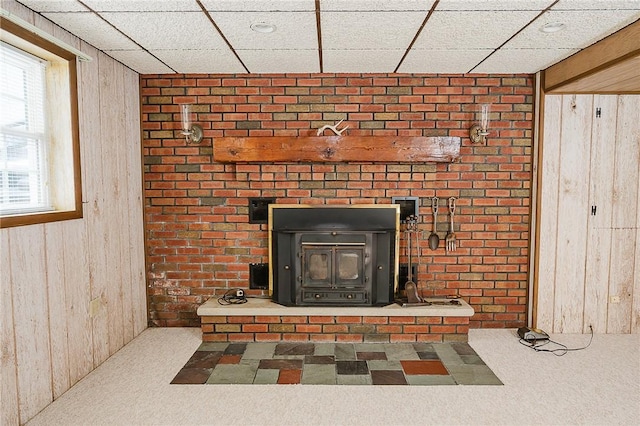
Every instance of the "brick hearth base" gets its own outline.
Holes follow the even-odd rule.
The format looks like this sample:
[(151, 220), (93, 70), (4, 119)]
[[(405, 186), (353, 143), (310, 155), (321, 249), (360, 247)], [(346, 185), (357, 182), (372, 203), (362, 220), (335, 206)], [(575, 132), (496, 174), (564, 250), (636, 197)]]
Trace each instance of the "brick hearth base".
[(469, 319), (474, 313), (474, 309), (460, 299), (460, 305), (437, 305), (414, 307), (404, 307), (394, 304), (383, 307), (285, 307), (266, 299), (250, 299), (246, 304), (220, 305), (216, 298), (212, 298), (198, 308), (198, 314), (201, 318), (202, 339), (206, 342), (270, 342), (291, 341), (334, 342), (436, 342), (468, 341)]

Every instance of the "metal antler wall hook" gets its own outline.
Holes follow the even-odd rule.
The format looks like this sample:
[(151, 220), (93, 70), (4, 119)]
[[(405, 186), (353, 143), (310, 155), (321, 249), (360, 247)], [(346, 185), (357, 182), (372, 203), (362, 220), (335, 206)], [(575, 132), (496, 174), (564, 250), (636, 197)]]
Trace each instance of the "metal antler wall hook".
[(339, 136), (350, 126), (348, 125), (343, 128), (339, 130), (337, 128), (343, 121), (344, 120), (340, 120), (340, 121), (333, 125), (325, 125), (318, 129), (317, 134), (317, 136), (320, 136), (326, 129), (330, 129), (337, 135)]

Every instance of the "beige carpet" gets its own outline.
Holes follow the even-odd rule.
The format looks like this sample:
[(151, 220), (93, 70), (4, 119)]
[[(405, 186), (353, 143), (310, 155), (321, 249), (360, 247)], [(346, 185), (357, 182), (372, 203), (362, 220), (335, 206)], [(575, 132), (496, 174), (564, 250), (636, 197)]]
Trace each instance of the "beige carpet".
[[(640, 335), (596, 335), (590, 348), (559, 357), (549, 353), (537, 353), (519, 344), (514, 330), (471, 330), (469, 342), (478, 354), (502, 381), (504, 386), (332, 386), (282, 385), (171, 385), (170, 381), (200, 344), (200, 329), (156, 328), (147, 330), (34, 418), (28, 425), (363, 425), (558, 424), (637, 424), (640, 417)], [(588, 343), (589, 335), (554, 335), (554, 339), (573, 348)]]

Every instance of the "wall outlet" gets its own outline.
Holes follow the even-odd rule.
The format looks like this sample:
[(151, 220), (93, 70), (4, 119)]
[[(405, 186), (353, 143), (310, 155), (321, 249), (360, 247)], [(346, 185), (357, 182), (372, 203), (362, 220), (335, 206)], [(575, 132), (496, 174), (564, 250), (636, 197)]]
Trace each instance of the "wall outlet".
[(621, 296), (610, 296), (609, 301), (610, 304), (619, 304), (621, 302), (620, 297)]
[(91, 318), (97, 316), (101, 306), (101, 301), (100, 297), (98, 297), (90, 301), (89, 308), (89, 314)]

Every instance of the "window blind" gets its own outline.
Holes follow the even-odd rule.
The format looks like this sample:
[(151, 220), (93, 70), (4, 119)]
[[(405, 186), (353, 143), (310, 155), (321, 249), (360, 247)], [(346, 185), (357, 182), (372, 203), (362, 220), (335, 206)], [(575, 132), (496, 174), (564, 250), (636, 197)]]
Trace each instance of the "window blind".
[(47, 62), (3, 42), (0, 46), (0, 57), (2, 64), (0, 72), (0, 213), (5, 214), (44, 211), (50, 209), (48, 188), (45, 104), (45, 73)]

